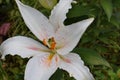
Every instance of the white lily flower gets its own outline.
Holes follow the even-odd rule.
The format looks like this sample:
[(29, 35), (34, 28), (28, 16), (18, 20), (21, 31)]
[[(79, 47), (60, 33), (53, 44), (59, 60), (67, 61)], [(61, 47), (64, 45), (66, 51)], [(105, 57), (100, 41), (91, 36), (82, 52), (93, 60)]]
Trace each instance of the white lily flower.
[(72, 25), (65, 26), (63, 23), (66, 18), (66, 14), (71, 7), (71, 4), (73, 0), (60, 0), (58, 4), (56, 5), (52, 11), (49, 19), (48, 19), (41, 13), (35, 9), (23, 4), (18, 0), (16, 0), (16, 2), (18, 6), (24, 20), (27, 26), (31, 31), (39, 40), (43, 42), (43, 44), (30, 38), (21, 36), (18, 36), (10, 38), (3, 42), (0, 47), (1, 48), (0, 50), (2, 54), (2, 58), (3, 58), (8, 54), (14, 55), (18, 55), (22, 57), (22, 58), (31, 57), (33, 57), (28, 61), (25, 72), (25, 76), (24, 80), (48, 80), (50, 77), (57, 69), (58, 68), (62, 69), (66, 71), (71, 75), (77, 80), (94, 80), (94, 79), (88, 68), (86, 67), (81, 59), (78, 54), (69, 52), (72, 51), (79, 41), (82, 35), (85, 31), (88, 26), (93, 22), (94, 18), (87, 19), (76, 23), (70, 24)]

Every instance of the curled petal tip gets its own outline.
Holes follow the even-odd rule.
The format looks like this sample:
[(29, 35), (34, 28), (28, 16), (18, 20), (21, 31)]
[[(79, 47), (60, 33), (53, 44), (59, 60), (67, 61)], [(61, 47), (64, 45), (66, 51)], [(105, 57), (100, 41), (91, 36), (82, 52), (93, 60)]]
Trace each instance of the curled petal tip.
[(73, 0), (72, 3), (77, 4), (77, 3), (78, 2)]
[(87, 19), (92, 22), (94, 21), (94, 17), (92, 17)]
[[(92, 18), (89, 18), (85, 21), (88, 22), (90, 24), (94, 21), (94, 17), (90, 17)], [(83, 21), (84, 21), (84, 20), (83, 19)]]
[(90, 17), (91, 21), (95, 21), (94, 20), (93, 16), (91, 19)]

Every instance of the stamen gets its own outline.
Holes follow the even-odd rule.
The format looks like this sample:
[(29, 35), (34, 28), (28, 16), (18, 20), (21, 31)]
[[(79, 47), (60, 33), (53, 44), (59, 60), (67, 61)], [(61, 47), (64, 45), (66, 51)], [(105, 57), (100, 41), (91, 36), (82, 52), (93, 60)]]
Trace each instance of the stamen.
[(46, 45), (47, 45), (46, 39), (43, 39), (43, 44)]
[(56, 43), (53, 36), (51, 39), (50, 45), (50, 49), (53, 50), (54, 50), (56, 46)]
[(56, 46), (56, 43), (54, 37), (50, 38), (49, 38), (47, 42), (46, 39), (43, 39), (43, 44), (49, 48), (49, 49), (54, 50)]

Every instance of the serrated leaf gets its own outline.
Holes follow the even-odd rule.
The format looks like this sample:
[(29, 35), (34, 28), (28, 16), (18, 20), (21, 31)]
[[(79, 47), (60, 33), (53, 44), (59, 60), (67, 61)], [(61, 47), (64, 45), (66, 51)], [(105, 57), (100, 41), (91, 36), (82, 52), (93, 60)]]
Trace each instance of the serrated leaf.
[(91, 49), (83, 48), (75, 48), (73, 51), (73, 52), (78, 53), (83, 60), (84, 62), (85, 60), (85, 63), (92, 65), (103, 65), (111, 68), (110, 64), (103, 58), (95, 51)]
[(112, 15), (113, 10), (113, 6), (111, 0), (100, 0), (101, 5), (103, 8), (107, 16), (109, 21), (110, 21), (110, 19)]

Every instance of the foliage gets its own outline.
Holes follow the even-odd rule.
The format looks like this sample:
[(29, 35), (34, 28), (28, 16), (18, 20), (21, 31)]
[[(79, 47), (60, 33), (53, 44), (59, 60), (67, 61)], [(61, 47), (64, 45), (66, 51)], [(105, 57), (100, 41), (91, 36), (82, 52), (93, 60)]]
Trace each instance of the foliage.
[[(69, 13), (67, 14), (67, 18), (65, 21), (65, 25), (71, 24), (78, 21), (85, 19), (89, 17), (95, 17), (94, 21), (82, 37), (79, 43), (75, 49), (74, 48), (73, 52), (77, 52), (85, 62), (85, 63), (90, 69), (96, 80), (120, 80), (120, 32), (120, 0), (75, 0), (78, 2), (72, 4), (73, 8), (69, 10)], [(12, 27), (11, 28), (8, 33), (7, 38), (10, 37), (18, 35), (22, 35), (31, 37), (37, 40), (37, 39), (29, 30), (24, 23), (23, 19), (22, 19), (14, 0), (0, 0), (0, 25), (1, 25), (6, 22), (10, 22)], [(23, 80), (24, 72), (25, 67), (28, 60), (29, 59), (22, 59), (21, 57), (17, 56), (11, 57), (13, 56), (8, 55), (7, 57), (6, 55), (6, 60), (1, 60), (0, 63), (0, 80)], [(21, 0), (22, 2), (31, 6), (39, 10), (43, 13), (48, 17), (50, 13), (50, 10), (43, 8), (40, 4), (38, 0)], [(74, 78), (70, 78), (68, 73), (59, 69), (56, 72), (51, 78), (50, 80), (74, 80)]]

